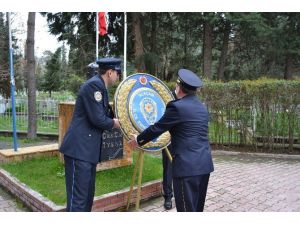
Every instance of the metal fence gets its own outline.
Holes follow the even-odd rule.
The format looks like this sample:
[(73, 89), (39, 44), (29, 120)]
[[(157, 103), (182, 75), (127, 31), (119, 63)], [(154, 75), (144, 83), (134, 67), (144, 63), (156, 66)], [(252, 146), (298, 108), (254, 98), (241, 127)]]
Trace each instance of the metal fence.
[(256, 149), (261, 148), (268, 149), (272, 151), (280, 148), (282, 153), (291, 152), (296, 149), (300, 149), (300, 105), (289, 105), (288, 109), (280, 105), (271, 105), (267, 109), (263, 109), (260, 104), (253, 104), (249, 107), (236, 107), (215, 105), (215, 106), (207, 105), (210, 113), (210, 127), (209, 138), (211, 142), (221, 146), (227, 145), (228, 146), (249, 146)]
[[(37, 100), (36, 103), (37, 125), (37, 129), (39, 133), (58, 133), (58, 107), (59, 101), (48, 98), (43, 100)], [(16, 122), (18, 131), (27, 131), (28, 121), (28, 102), (27, 98), (16, 98)], [(12, 131), (12, 116), (11, 99), (5, 99), (1, 98), (0, 101), (0, 131)]]

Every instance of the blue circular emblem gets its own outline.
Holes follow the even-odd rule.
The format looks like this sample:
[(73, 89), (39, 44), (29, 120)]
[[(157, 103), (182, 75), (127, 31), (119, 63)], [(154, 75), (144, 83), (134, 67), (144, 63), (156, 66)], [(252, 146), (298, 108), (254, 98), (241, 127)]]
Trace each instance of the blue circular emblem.
[(157, 92), (156, 93), (153, 89), (147, 88), (141, 88), (134, 91), (133, 92), (130, 97), (129, 102), (130, 106), (129, 107), (129, 113), (131, 121), (135, 127), (139, 132), (141, 132), (148, 127), (156, 122), (161, 118), (165, 111), (166, 106), (164, 102)]
[[(159, 120), (163, 115), (165, 111), (166, 105), (168, 102), (174, 99), (172, 93), (165, 84), (155, 77), (149, 74), (139, 73), (141, 74), (134, 74), (124, 79), (117, 89), (115, 95), (115, 109), (116, 115), (120, 122), (121, 130), (126, 138), (129, 139), (132, 134), (138, 134)], [(170, 142), (170, 134), (166, 131), (165, 133), (140, 148), (147, 151), (156, 151), (166, 147)]]

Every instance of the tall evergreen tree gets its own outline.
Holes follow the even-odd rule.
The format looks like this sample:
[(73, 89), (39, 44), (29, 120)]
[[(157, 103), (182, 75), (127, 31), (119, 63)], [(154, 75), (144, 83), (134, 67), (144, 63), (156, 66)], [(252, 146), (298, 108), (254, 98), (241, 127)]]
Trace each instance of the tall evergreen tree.
[(285, 79), (291, 79), (294, 68), (299, 67), (300, 63), (300, 13), (291, 13), (262, 13), (263, 17), (268, 28), (268, 33), (262, 37), (267, 47), (266, 46), (267, 59), (271, 68), (272, 65), (279, 65), (280, 73), (284, 75), (280, 76)]
[[(154, 74), (163, 80), (173, 80), (176, 76), (176, 71), (181, 67), (189, 68), (200, 74), (212, 79), (230, 80), (235, 79), (253, 79), (263, 76), (284, 77), (289, 78), (294, 74), (299, 63), (299, 13), (258, 13), (254, 12), (246, 13), (168, 13), (128, 13), (128, 66), (136, 64), (136, 68), (129, 67), (128, 71), (132, 72), (137, 70)], [(59, 36), (59, 40), (66, 40), (70, 46), (68, 74), (84, 77), (86, 65), (94, 60), (95, 38), (95, 13), (47, 13), (47, 17), (51, 32)], [(104, 56), (123, 55), (123, 13), (109, 13), (109, 22), (108, 35), (100, 38), (100, 57)]]
[(230, 15), (226, 13), (219, 13), (220, 19), (221, 30), (220, 28), (221, 33), (220, 36), (224, 35), (219, 39), (223, 40), (221, 42), (221, 54), (220, 54), (218, 66), (217, 71), (217, 80), (224, 80), (224, 75), (227, 57), (229, 42), (231, 30), (232, 23), (230, 20)]
[(224, 63), (228, 62), (227, 68), (224, 69), (224, 80), (239, 79), (255, 79), (259, 77), (261, 73), (263, 67), (264, 51), (265, 46), (260, 38), (260, 34), (267, 32), (261, 13), (226, 13), (225, 15), (227, 19), (230, 23), (231, 29), (229, 36), (227, 59)]
[(41, 84), (42, 90), (43, 90), (49, 93), (49, 97), (51, 97), (53, 91), (57, 91), (60, 90), (61, 82), (61, 80), (64, 76), (63, 71), (63, 67), (64, 65), (62, 59), (62, 48), (58, 48), (55, 52), (55, 53), (51, 55), (49, 60), (46, 62), (45, 71), (46, 69), (45, 74), (43, 78), (42, 85)]
[(208, 79), (212, 79), (212, 58), (213, 38), (213, 25), (212, 20), (213, 22), (214, 13), (204, 13), (203, 28), (204, 31), (203, 36), (203, 72), (204, 76), (208, 78)]
[[(4, 96), (5, 98), (9, 98), (11, 94), (10, 91), (10, 83), (9, 48), (9, 35), (8, 22), (5, 18), (4, 13), (0, 12), (0, 94)], [(17, 43), (18, 39), (16, 37), (16, 33), (17, 29), (12, 29), (12, 43), (13, 53), (14, 73), (16, 90), (24, 89), (24, 79), (23, 74), (24, 68), (23, 57), (20, 52), (18, 48)], [(12, 22), (14, 18), (19, 15), (15, 13), (11, 13)]]

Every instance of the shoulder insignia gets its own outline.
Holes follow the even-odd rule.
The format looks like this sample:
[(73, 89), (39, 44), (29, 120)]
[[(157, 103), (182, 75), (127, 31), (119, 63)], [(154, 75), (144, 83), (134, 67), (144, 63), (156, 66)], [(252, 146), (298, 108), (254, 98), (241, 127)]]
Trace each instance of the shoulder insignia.
[(97, 102), (100, 102), (102, 99), (102, 93), (100, 91), (96, 91), (95, 93), (94, 91), (94, 97)]

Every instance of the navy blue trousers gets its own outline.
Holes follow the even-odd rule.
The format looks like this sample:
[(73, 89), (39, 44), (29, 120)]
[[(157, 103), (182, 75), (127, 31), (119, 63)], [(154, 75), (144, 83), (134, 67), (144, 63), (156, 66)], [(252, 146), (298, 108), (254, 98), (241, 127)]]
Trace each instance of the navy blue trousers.
[(80, 160), (64, 155), (65, 167), (66, 190), (67, 194), (67, 207), (66, 211), (71, 212), (89, 212), (92, 208), (95, 189), (96, 164), (92, 164), (92, 163)]
[[(171, 199), (173, 196), (172, 179), (172, 165), (164, 149), (162, 151), (162, 155), (163, 173), (163, 183), (162, 181), (163, 187), (163, 195), (165, 199)], [(168, 145), (169, 151), (170, 149)]]
[(173, 183), (175, 199), (176, 207), (178, 212), (203, 212), (205, 201), (207, 190), (208, 183), (210, 174), (206, 174), (204, 175), (193, 176), (187, 177), (173, 178)]

